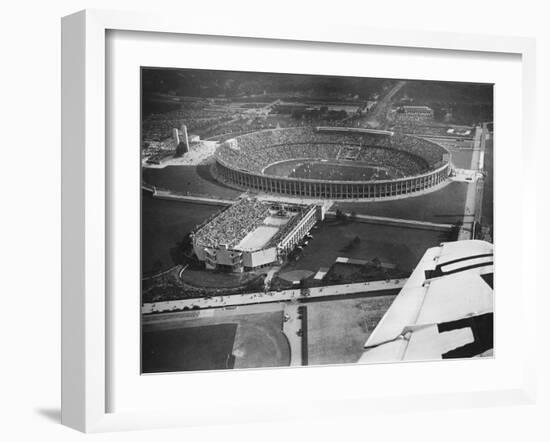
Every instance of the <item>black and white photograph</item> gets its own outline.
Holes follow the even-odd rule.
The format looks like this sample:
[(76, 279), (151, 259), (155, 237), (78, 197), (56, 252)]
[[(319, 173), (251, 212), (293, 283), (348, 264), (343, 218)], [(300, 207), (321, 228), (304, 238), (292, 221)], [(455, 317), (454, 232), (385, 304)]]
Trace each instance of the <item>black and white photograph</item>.
[(2, 16), (3, 66), (1, 72), (4, 147), (2, 232), (3, 268), (2, 412), (1, 441), (77, 441), (149, 442), (156, 437), (168, 442), (415, 441), (549, 441), (550, 357), (545, 326), (550, 305), (545, 282), (549, 258), (547, 169), (550, 162), (545, 123), (549, 121), (550, 33), (544, 2), (526, 0), (520, 4), (467, 0), (448, 6), (432, 0), (382, 2), (286, 0), (263, 4), (249, 0), (195, 2), (108, 0), (39, 2), (26, 0), (6, 3)]
[(143, 67), (141, 71), (141, 163), (142, 373), (150, 373), (455, 359), (493, 357), (493, 85), (472, 83)]

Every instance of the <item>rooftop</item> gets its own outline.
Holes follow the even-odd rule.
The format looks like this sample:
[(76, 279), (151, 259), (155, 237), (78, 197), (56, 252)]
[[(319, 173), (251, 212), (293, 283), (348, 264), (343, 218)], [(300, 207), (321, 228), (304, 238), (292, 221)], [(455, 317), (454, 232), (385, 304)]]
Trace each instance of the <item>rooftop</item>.
[(426, 106), (408, 106), (407, 105), (403, 106), (403, 108), (405, 111), (406, 112), (411, 112), (424, 111), (431, 112), (432, 110), (430, 107)]

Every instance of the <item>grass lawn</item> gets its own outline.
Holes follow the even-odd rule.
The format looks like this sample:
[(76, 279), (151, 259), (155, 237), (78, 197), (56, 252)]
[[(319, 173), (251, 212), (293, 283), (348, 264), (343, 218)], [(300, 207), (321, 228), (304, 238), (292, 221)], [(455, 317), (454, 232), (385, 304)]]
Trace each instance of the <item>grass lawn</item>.
[(234, 273), (226, 272), (218, 272), (210, 270), (196, 270), (186, 269), (181, 275), (181, 280), (185, 283), (195, 287), (218, 288), (234, 288), (243, 287), (243, 291), (248, 286), (254, 283), (261, 284), (256, 288), (260, 290), (263, 285), (263, 277), (261, 273), (253, 272)]
[(235, 318), (238, 322), (238, 326), (233, 351), (235, 358), (235, 363), (234, 368), (251, 368), (288, 366), (290, 363), (290, 349), (289, 344), (282, 331), (282, 326), (283, 322), (282, 311), (241, 316)]
[(146, 183), (174, 191), (193, 195), (206, 196), (229, 199), (234, 199), (243, 192), (235, 190), (225, 186), (219, 182), (215, 180), (210, 171), (210, 165), (189, 166), (185, 165), (178, 166), (168, 166), (162, 169), (150, 168), (144, 168), (142, 172), (143, 179)]
[(334, 207), (346, 212), (355, 212), (359, 214), (365, 214), (377, 216), (418, 220), (431, 222), (452, 224), (463, 217), (468, 183), (452, 182), (443, 188), (433, 192), (422, 195), (401, 199), (389, 201), (337, 203)]
[[(143, 366), (150, 368), (150, 372), (188, 370), (273, 367), (288, 366), (290, 362), (290, 346), (282, 331), (283, 317), (283, 307), (266, 310), (264, 306), (258, 305), (257, 307), (237, 308), (232, 312), (215, 310), (212, 316), (189, 318), (193, 312), (162, 315), (157, 319), (151, 316), (143, 325)], [(226, 361), (231, 361), (231, 367), (226, 366)], [(179, 318), (184, 314), (188, 319)]]
[(308, 365), (352, 363), (357, 362), (363, 352), (363, 345), (393, 301), (396, 295), (382, 296), (315, 302), (308, 303)]
[(470, 169), (473, 152), (473, 149), (450, 149), (452, 158), (452, 162), (456, 168), (463, 169)]
[(167, 269), (176, 264), (173, 259), (174, 250), (179, 242), (199, 224), (222, 209), (222, 207), (184, 202), (155, 199), (143, 191), (142, 204), (142, 274), (148, 274)]
[[(319, 224), (319, 228), (312, 230), (313, 239), (309, 244), (299, 255), (299, 260), (288, 262), (281, 271), (282, 274), (294, 270), (308, 270), (316, 273), (320, 267), (330, 267), (338, 257), (345, 257), (365, 260), (369, 261), (376, 257), (382, 261), (396, 264), (401, 271), (412, 271), (425, 252), (427, 248), (438, 245), (441, 239), (441, 232), (403, 227), (378, 225), (359, 222), (338, 223), (332, 220), (328, 220)], [(355, 237), (359, 237), (359, 242), (349, 248)]]
[(232, 348), (237, 328), (237, 324), (228, 323), (207, 326), (178, 328), (146, 331), (142, 336), (142, 372), (147, 373), (223, 369), (233, 368)]

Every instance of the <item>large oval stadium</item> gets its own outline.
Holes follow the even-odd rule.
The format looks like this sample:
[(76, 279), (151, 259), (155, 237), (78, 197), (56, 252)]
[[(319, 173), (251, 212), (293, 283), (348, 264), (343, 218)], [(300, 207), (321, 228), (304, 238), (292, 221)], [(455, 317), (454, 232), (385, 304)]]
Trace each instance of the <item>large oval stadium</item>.
[(424, 139), (392, 132), (358, 128), (332, 127), (300, 127), (259, 131), (239, 136), (222, 143), (216, 152), (216, 177), (227, 185), (245, 190), (298, 197), (329, 199), (388, 199), (402, 197), (435, 188), (445, 181), (450, 173), (450, 154), (445, 148)]

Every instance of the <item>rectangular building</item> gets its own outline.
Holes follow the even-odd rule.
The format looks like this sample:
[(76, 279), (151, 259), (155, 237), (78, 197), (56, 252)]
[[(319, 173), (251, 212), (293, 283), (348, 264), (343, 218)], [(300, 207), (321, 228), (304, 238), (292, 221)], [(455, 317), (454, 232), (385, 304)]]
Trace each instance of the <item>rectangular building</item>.
[(426, 121), (433, 120), (434, 114), (433, 110), (427, 106), (401, 106), (397, 111), (396, 115), (398, 120), (403, 121)]
[(265, 266), (283, 262), (285, 257), (300, 243), (322, 216), (321, 207), (314, 204), (308, 205), (284, 203), (245, 198), (227, 208), (203, 225), (199, 226), (192, 234), (194, 252), (199, 260), (204, 263), (207, 269), (225, 269), (238, 272), (256, 269)]

